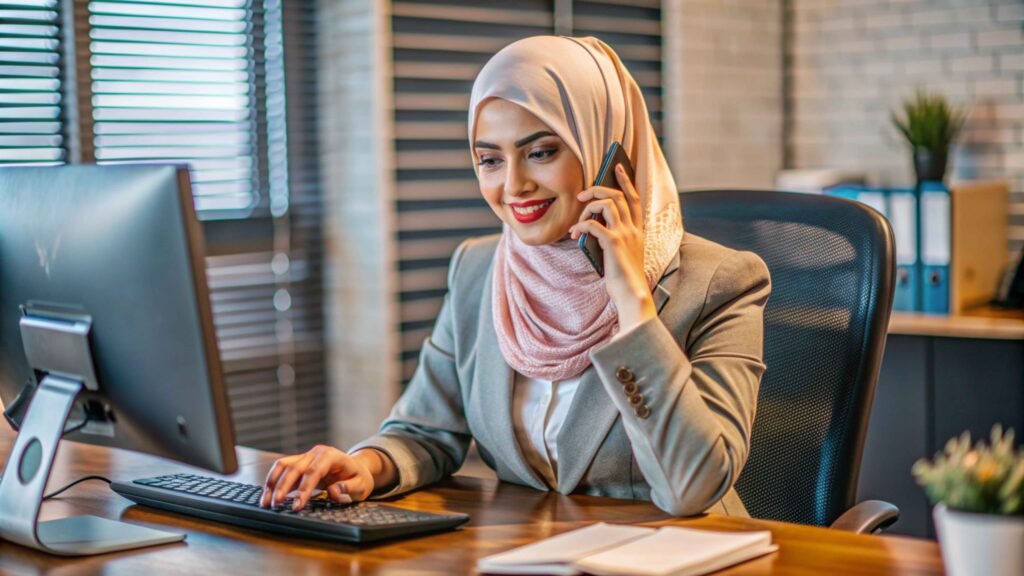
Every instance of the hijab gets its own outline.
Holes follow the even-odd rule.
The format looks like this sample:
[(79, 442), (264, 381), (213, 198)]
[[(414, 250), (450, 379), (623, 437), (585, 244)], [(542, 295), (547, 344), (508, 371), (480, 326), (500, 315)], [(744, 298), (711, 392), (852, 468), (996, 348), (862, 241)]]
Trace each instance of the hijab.
[[(591, 37), (534, 36), (512, 43), (493, 56), (479, 73), (473, 87), (469, 111), (469, 135), (471, 151), (475, 140), (475, 125), (481, 107), (494, 97), (519, 105), (540, 119), (566, 144), (582, 165), (584, 181), (588, 186), (596, 180), (601, 163), (613, 141), (619, 141), (634, 166), (636, 187), (643, 207), (644, 274), (652, 290), (677, 252), (683, 235), (677, 188), (649, 119), (641, 90), (616, 54), (606, 43)], [(575, 241), (565, 240), (542, 246), (527, 246), (506, 224), (497, 247), (492, 272), (492, 313), (499, 346), (507, 363), (520, 374), (553, 382), (578, 376), (590, 365), (589, 350), (610, 340), (618, 330), (617, 313), (601, 277), (597, 275)]]

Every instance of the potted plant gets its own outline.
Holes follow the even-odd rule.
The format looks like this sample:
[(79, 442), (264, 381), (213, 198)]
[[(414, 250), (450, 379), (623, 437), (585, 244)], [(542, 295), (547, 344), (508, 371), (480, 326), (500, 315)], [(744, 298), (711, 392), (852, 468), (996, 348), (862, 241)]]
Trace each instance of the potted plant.
[(948, 441), (944, 452), (936, 455), (933, 461), (921, 459), (913, 465), (913, 474), (934, 505), (933, 515), (946, 569), (950, 576), (976, 574), (1018, 576), (1024, 573), (1024, 449), (1014, 448), (1014, 435), (1012, 429), (1004, 435), (1000, 425), (992, 428), (990, 445), (980, 441), (972, 447), (969, 432)]
[(892, 121), (909, 143), (913, 151), (913, 160), (918, 183), (928, 180), (944, 181), (950, 146), (962, 127), (965, 115), (962, 110), (952, 107), (942, 95), (931, 95), (919, 89), (915, 97), (904, 102), (902, 118), (892, 113)]

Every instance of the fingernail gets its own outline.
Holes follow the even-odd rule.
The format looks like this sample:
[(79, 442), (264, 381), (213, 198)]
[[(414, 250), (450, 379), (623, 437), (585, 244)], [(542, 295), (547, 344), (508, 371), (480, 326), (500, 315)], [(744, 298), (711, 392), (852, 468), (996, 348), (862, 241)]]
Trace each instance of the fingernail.
[(338, 501), (343, 504), (347, 504), (352, 502), (352, 498), (350, 495), (346, 494), (341, 494)]
[(622, 165), (621, 164), (617, 164), (616, 167), (616, 171), (621, 174), (622, 173), (624, 173), (624, 169)]
[(304, 505), (301, 500), (295, 500), (292, 507), (294, 511), (298, 511), (304, 507)]

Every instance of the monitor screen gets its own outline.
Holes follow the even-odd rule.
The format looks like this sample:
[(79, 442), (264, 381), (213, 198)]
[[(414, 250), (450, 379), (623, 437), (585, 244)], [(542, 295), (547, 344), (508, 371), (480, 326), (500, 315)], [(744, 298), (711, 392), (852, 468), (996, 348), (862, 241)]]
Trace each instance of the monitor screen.
[[(36, 385), (44, 375), (26, 357), (24, 318), (88, 327), (86, 341), (96, 381), (80, 393), (68, 422), (89, 418), (66, 435), (67, 439), (155, 454), (223, 473), (233, 472), (237, 468), (229, 407), (219, 359), (205, 275), (203, 238), (195, 212), (186, 168), (156, 165), (79, 166), (0, 169), (0, 397), (11, 414), (9, 421), (16, 425), (23, 413), (13, 405), (18, 395)], [(44, 354), (57, 343), (44, 339), (35, 352)]]

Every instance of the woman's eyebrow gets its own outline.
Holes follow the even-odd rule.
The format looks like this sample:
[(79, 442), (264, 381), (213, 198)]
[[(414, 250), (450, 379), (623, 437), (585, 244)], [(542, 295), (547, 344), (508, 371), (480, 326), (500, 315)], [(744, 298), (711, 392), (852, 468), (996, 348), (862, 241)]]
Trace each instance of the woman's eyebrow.
[(547, 136), (554, 136), (555, 134), (549, 131), (539, 131), (519, 140), (514, 143), (515, 147), (518, 148), (526, 145), (540, 138)]
[[(548, 136), (555, 136), (555, 134), (549, 131), (539, 131), (514, 142), (514, 147), (519, 148), (524, 146), (540, 138)], [(474, 147), (487, 149), (500, 150), (500, 146), (487, 142), (478, 140), (474, 143)]]

